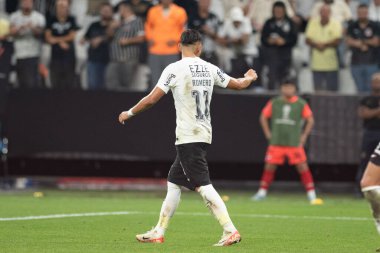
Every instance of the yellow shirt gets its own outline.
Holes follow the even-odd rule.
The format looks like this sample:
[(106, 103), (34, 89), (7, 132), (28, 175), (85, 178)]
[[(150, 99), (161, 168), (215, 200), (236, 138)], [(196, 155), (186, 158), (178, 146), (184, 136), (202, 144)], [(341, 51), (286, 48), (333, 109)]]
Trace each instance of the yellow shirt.
[[(306, 37), (316, 42), (329, 42), (338, 39), (342, 37), (342, 25), (337, 20), (330, 19), (329, 23), (324, 26), (322, 26), (320, 22), (320, 18), (314, 18), (310, 20), (308, 25), (306, 29)], [(311, 68), (314, 71), (337, 71), (339, 67), (338, 57), (336, 48), (329, 47), (323, 51), (320, 51), (314, 48), (312, 49)]]

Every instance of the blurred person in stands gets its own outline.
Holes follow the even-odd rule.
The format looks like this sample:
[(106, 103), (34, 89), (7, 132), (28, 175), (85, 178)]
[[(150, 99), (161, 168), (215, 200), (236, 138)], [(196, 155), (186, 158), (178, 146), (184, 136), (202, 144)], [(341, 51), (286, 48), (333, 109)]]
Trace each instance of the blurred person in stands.
[[(150, 9), (153, 5), (151, 1), (143, 0), (129, 0), (125, 1), (131, 6), (135, 15), (142, 19), (143, 22), (145, 23), (147, 16), (148, 13)], [(146, 65), (148, 60), (148, 44), (146, 40), (144, 40), (144, 41), (140, 46), (140, 58), (139, 62), (142, 64)]]
[(198, 1), (200, 0), (185, 0), (187, 1), (179, 0), (174, 0), (173, 3), (183, 8), (186, 12), (187, 16), (193, 15), (193, 14), (197, 12), (198, 5)]
[(227, 61), (225, 69), (232, 75), (241, 75), (243, 70), (250, 67), (251, 63), (248, 61), (253, 57), (250, 51), (252, 48), (249, 43), (250, 43), (250, 36), (252, 32), (252, 27), (249, 19), (244, 16), (243, 10), (239, 7), (234, 7), (230, 12), (230, 16), (225, 22), (223, 26), (218, 35), (219, 37), (219, 42), (228, 50), (224, 52), (228, 54)]
[[(322, 200), (318, 199), (315, 192), (315, 188), (313, 178), (311, 172), (307, 163), (307, 159), (304, 147), (314, 124), (314, 119), (313, 114), (309, 106), (305, 100), (297, 96), (297, 90), (295, 80), (289, 79), (284, 79), (281, 83), (281, 95), (270, 100), (262, 111), (260, 118), (260, 122), (269, 144), (265, 159), (265, 168), (260, 183), (260, 187), (258, 191), (252, 198), (252, 200), (259, 201), (265, 199), (269, 188), (274, 179), (275, 173), (278, 166), (284, 165), (286, 160), (291, 165), (295, 166), (299, 174), (306, 191), (308, 199), (312, 205), (322, 204)], [(304, 127), (304, 121), (306, 122), (305, 127)]]
[(379, 25), (380, 23), (380, 0), (371, 0), (371, 2), (369, 6), (369, 19), (378, 23)]
[(318, 18), (320, 14), (320, 10), (323, 5), (329, 5), (331, 10), (331, 17), (343, 24), (348, 21), (352, 19), (352, 13), (350, 8), (347, 3), (343, 0), (321, 0), (317, 2), (316, 2), (313, 7), (311, 11), (311, 17), (314, 18)]
[(121, 20), (114, 21), (109, 30), (109, 34), (112, 38), (110, 45), (110, 62), (108, 66), (106, 74), (107, 86), (108, 88), (112, 89), (133, 90), (134, 79), (139, 62), (140, 50), (140, 46), (144, 39), (144, 26), (141, 19), (135, 15), (130, 5), (124, 2), (119, 5), (119, 12)]
[(91, 24), (87, 30), (84, 37), (84, 41), (86, 41), (89, 43), (88, 54), (87, 71), (88, 77), (88, 89), (100, 89), (104, 88), (105, 82), (105, 73), (109, 59), (109, 39), (107, 35), (107, 31), (109, 28), (113, 20), (113, 7), (108, 3), (102, 3), (99, 10), (100, 16), (100, 21), (97, 21)]
[(129, 4), (131, 7), (136, 16), (140, 17), (145, 23), (145, 21), (149, 10), (153, 5), (151, 1), (143, 0), (126, 0), (125, 2)]
[(371, 83), (371, 76), (378, 71), (377, 61), (378, 63), (377, 52), (379, 44), (379, 27), (375, 22), (368, 19), (368, 5), (363, 4), (358, 7), (357, 11), (358, 19), (350, 23), (347, 30), (347, 37), (346, 42), (352, 51), (351, 64), (351, 72), (359, 92), (366, 92), (370, 91)]
[(265, 22), (262, 32), (261, 39), (263, 50), (262, 49), (263, 54), (264, 64), (268, 66), (269, 71), (268, 76), (269, 81), (268, 88), (271, 90), (277, 89), (284, 78), (289, 75), (292, 59), (292, 50), (297, 41), (297, 31), (295, 25), (287, 15), (285, 5), (283, 2), (279, 1), (274, 3), (273, 8), (273, 16)]
[(363, 120), (363, 126), (364, 130), (362, 139), (361, 152), (361, 158), (360, 165), (357, 172), (356, 180), (358, 187), (363, 174), (363, 173), (373, 151), (376, 147), (380, 141), (380, 73), (376, 73), (372, 75), (371, 90), (371, 94), (363, 98), (360, 102), (358, 113), (359, 117)]
[(202, 53), (201, 58), (215, 65), (218, 65), (218, 58), (216, 52), (217, 43), (216, 42), (219, 30), (222, 28), (222, 23), (217, 16), (213, 13), (209, 11), (211, 0), (199, 0), (197, 12), (190, 16), (189, 15), (188, 28), (193, 29), (199, 31), (202, 35), (202, 39), (203, 49)]
[(75, 73), (76, 61), (74, 41), (75, 39), (77, 29), (78, 29), (75, 18), (69, 15), (69, 1), (65, 0), (57, 0), (56, 9), (57, 16), (48, 21), (47, 28), (45, 32), (45, 39), (51, 46), (50, 76), (53, 88), (63, 89), (72, 88), (78, 88), (78, 85), (75, 80)]
[[(247, 17), (250, 18), (254, 28), (257, 32), (261, 32), (262, 28), (263, 28), (266, 21), (272, 17), (273, 13), (273, 4), (279, 0), (252, 0), (247, 8)], [(286, 13), (289, 18), (293, 18), (295, 14), (291, 4), (291, 0), (280, 0), (280, 1), (284, 3), (286, 9)]]
[(39, 67), (39, 57), (41, 53), (41, 45), (42, 47), (41, 39), (46, 22), (44, 16), (36, 11), (33, 10), (33, 0), (22, 0), (20, 3), (20, 10), (12, 14), (10, 17), (11, 28), (10, 33), (14, 41), (15, 55), (17, 59), (17, 63), (16, 67), (18, 83), (20, 88), (35, 88), (40, 87), (38, 65)]
[(185, 25), (187, 21), (187, 16), (184, 9), (173, 3), (173, 0), (161, 0), (161, 3), (153, 7), (149, 10), (145, 26), (146, 40), (148, 41), (149, 53), (149, 57), (148, 61), (151, 73), (151, 80), (149, 90), (151, 90), (157, 82), (164, 68), (168, 65), (180, 59), (178, 44), (181, 34), (184, 30)]
[(338, 76), (339, 64), (337, 52), (337, 48), (342, 38), (342, 26), (340, 22), (332, 18), (331, 17), (331, 9), (330, 5), (326, 4), (320, 8), (320, 17), (312, 18), (309, 22), (306, 29), (306, 43), (312, 48), (311, 63), (311, 68), (313, 73), (314, 89), (318, 91), (326, 90), (331, 91), (338, 91)]

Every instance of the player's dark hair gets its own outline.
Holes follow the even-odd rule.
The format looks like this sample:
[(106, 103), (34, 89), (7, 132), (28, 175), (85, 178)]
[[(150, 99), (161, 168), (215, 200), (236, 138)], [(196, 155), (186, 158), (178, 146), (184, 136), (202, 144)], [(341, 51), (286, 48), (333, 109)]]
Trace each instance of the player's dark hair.
[(367, 4), (363, 3), (359, 4), (357, 8), (359, 9), (363, 8), (367, 8), (368, 9), (369, 8)]
[(297, 82), (295, 78), (291, 77), (286, 77), (288, 78), (284, 78), (281, 83), (281, 87), (283, 85), (292, 85), (296, 87), (297, 87)]
[(180, 43), (185, 46), (193, 45), (196, 43), (201, 41), (202, 39), (201, 35), (197, 30), (191, 29), (186, 29), (181, 35)]

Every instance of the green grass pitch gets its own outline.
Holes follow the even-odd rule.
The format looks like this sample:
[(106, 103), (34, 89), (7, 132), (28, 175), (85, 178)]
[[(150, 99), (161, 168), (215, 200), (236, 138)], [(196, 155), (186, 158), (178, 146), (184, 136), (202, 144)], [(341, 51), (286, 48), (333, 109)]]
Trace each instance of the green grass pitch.
[(380, 239), (374, 227), (368, 205), (366, 201), (340, 195), (324, 195), (325, 206), (310, 206), (303, 194), (272, 194), (266, 201), (258, 203), (249, 200), (250, 195), (246, 192), (231, 192), (221, 191), (221, 194), (229, 195), (230, 199), (227, 203), (232, 219), (242, 235), (242, 243), (224, 248), (216, 248), (211, 245), (218, 241), (222, 231), (217, 222), (209, 213), (198, 194), (184, 191), (177, 213), (171, 221), (164, 244), (140, 244), (135, 239), (135, 234), (147, 231), (156, 224), (158, 215), (165, 192), (89, 192), (67, 191), (46, 191), (43, 198), (33, 198), (33, 192), (0, 192), (0, 218), (34, 216), (58, 214), (78, 214), (104, 212), (134, 211), (130, 214), (114, 215), (69, 217), (63, 218), (8, 221), (0, 220), (0, 253), (37, 252), (97, 252), (106, 253), (110, 252), (153, 253), (211, 253), (215, 252), (284, 253), (359, 253), (374, 252), (380, 245)]

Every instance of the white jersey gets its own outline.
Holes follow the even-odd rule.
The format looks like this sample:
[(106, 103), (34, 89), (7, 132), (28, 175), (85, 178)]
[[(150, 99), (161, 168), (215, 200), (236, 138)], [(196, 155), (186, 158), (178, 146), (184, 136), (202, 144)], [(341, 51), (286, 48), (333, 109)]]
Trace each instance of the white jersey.
[(211, 144), (212, 140), (212, 131), (210, 111), (210, 106), (214, 85), (226, 88), (231, 78), (216, 66), (197, 57), (186, 57), (181, 60), (167, 66), (163, 72), (158, 82), (157, 86), (166, 93), (171, 90), (174, 98), (176, 111), (176, 145), (188, 143), (202, 142)]

